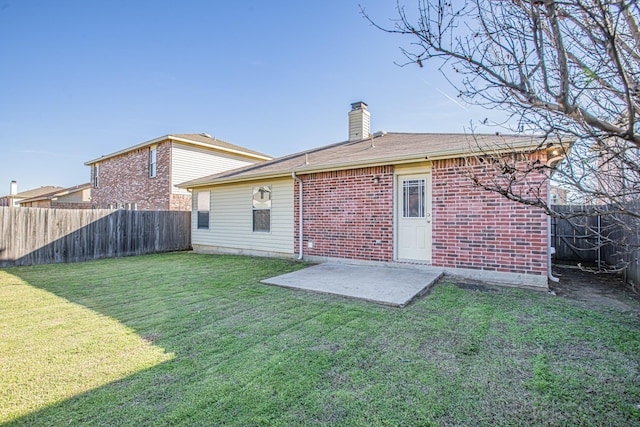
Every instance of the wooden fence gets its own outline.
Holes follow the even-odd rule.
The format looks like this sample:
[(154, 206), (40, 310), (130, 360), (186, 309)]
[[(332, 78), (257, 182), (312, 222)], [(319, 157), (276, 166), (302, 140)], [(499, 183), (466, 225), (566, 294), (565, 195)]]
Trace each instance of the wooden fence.
[[(592, 216), (583, 216), (568, 220), (553, 218), (551, 234), (552, 245), (555, 249), (555, 260), (570, 261), (586, 263), (593, 263), (597, 266), (604, 264), (614, 267), (625, 266), (622, 272), (626, 281), (640, 283), (640, 221), (630, 216), (618, 216), (614, 222), (612, 216), (604, 215), (596, 215)], [(589, 205), (581, 206), (571, 206), (555, 205), (551, 207), (558, 212), (569, 213), (587, 213), (594, 212), (594, 207)], [(623, 221), (627, 226), (620, 225)], [(601, 239), (604, 235), (608, 239)]]
[[(552, 240), (552, 245), (555, 249), (555, 256), (556, 260), (583, 262), (596, 262), (601, 255), (596, 231), (601, 225), (601, 218), (598, 216), (582, 216), (571, 220), (565, 220), (556, 218), (552, 218), (551, 236)], [(552, 210), (565, 214), (577, 213), (587, 215), (594, 210), (592, 206), (572, 205), (553, 205)]]
[(191, 212), (161, 211), (103, 210), (83, 210), (32, 208), (0, 207), (0, 267), (84, 261), (94, 259), (191, 249), (191, 234), (190, 230)]

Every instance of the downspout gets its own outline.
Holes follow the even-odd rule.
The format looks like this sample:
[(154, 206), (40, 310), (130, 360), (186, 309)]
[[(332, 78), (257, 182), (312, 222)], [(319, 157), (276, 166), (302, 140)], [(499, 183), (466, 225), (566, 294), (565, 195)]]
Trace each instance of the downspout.
[[(552, 254), (551, 237), (551, 216), (547, 214), (547, 244), (548, 242), (547, 252), (548, 279), (555, 283), (559, 283), (559, 278), (553, 276), (552, 269), (552, 265), (551, 258)], [(551, 187), (550, 180), (547, 180), (547, 193), (546, 198), (547, 206), (550, 207), (551, 203)]]
[(292, 178), (299, 183), (299, 251), (298, 260), (303, 260), (303, 182), (298, 176), (297, 178), (296, 174), (294, 170), (292, 173)]

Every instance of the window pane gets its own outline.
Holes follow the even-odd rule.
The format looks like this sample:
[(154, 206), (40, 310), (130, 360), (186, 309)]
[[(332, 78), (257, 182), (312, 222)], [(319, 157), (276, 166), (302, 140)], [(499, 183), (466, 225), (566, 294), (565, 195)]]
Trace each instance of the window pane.
[(209, 229), (210, 202), (210, 192), (208, 191), (197, 192), (197, 229)]
[(419, 180), (411, 180), (403, 181), (403, 217), (408, 218), (425, 218), (425, 191), (426, 183), (424, 179)]
[(200, 229), (208, 229), (209, 227), (209, 212), (207, 211), (198, 211), (197, 214), (197, 228)]
[(98, 187), (99, 173), (99, 166), (100, 165), (96, 164), (93, 169), (93, 185), (96, 189)]
[(198, 192), (197, 195), (197, 210), (200, 211), (209, 211), (210, 209), (210, 194), (207, 190), (206, 192)]
[(271, 186), (263, 186), (259, 187), (253, 187), (253, 209), (271, 209)]
[(149, 169), (149, 173), (150, 177), (155, 177), (156, 175), (156, 167), (157, 149), (155, 148), (150, 149)]
[(270, 213), (271, 213), (270, 209), (266, 209), (262, 210), (253, 210), (253, 231), (261, 231), (270, 232)]

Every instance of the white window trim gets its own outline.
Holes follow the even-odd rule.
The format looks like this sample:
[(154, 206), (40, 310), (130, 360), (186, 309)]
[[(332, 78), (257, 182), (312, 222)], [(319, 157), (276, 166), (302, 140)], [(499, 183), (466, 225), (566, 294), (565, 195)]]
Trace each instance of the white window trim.
[(149, 153), (149, 178), (153, 178), (157, 176), (157, 146), (150, 146)]
[[(196, 194), (196, 201), (195, 205), (196, 217), (196, 230), (211, 230), (211, 195), (210, 191), (198, 191)], [(200, 225), (199, 218), (201, 212), (207, 212), (207, 222), (206, 227)], [(207, 209), (200, 209), (205, 207), (201, 206), (200, 199), (200, 194), (207, 195)]]
[(92, 172), (93, 184), (93, 188), (98, 188), (99, 184), (99, 163), (97, 163), (93, 165)]
[[(251, 214), (252, 232), (255, 233), (272, 233), (272, 185), (263, 185), (261, 186), (253, 187), (252, 192), (252, 210)], [(254, 217), (256, 211), (269, 211), (269, 230), (256, 230), (255, 227), (255, 215)], [(255, 196), (256, 192), (263, 188), (268, 189), (269, 196), (268, 203), (268, 208), (262, 207), (256, 207), (256, 202)]]

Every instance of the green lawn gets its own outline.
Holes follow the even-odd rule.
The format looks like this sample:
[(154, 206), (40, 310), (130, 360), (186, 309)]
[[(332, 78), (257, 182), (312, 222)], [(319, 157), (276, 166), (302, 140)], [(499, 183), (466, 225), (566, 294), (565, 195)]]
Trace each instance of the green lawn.
[(174, 253), (72, 264), (0, 269), (0, 422), (15, 425), (241, 425), (640, 425), (640, 309), (623, 312), (529, 291), (461, 287), (444, 279), (432, 292), (407, 308), (402, 309), (261, 285), (258, 280), (305, 266), (284, 260)]

